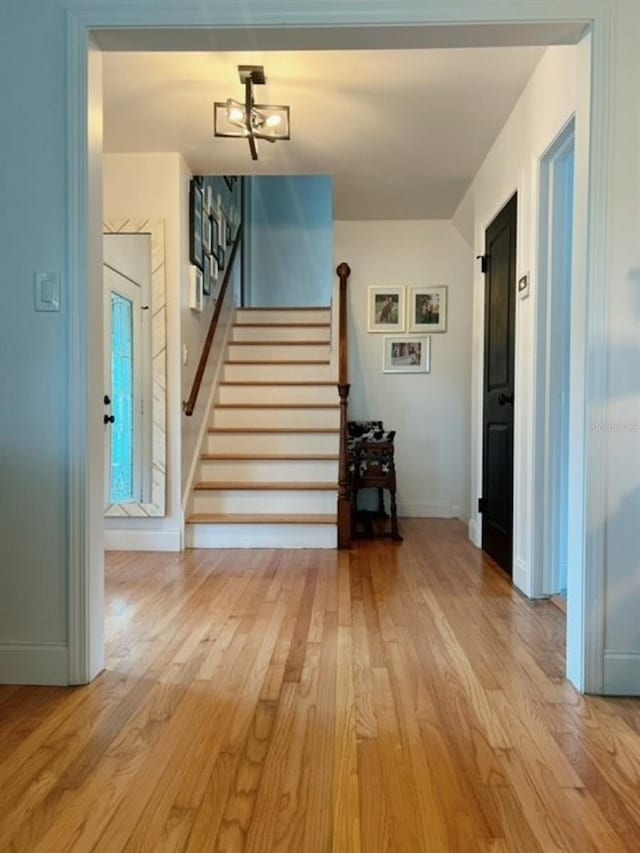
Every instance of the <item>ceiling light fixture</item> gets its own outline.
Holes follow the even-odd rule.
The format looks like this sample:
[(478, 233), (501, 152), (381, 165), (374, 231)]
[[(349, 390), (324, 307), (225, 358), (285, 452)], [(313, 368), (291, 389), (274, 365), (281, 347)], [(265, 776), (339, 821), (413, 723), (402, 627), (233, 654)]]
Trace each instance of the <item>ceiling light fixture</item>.
[(230, 97), (224, 102), (214, 102), (214, 137), (244, 138), (248, 139), (252, 160), (258, 160), (257, 139), (273, 142), (290, 139), (289, 106), (256, 104), (254, 100), (253, 86), (267, 83), (263, 66), (250, 66), (240, 65), (238, 69), (240, 80), (245, 88), (244, 104)]

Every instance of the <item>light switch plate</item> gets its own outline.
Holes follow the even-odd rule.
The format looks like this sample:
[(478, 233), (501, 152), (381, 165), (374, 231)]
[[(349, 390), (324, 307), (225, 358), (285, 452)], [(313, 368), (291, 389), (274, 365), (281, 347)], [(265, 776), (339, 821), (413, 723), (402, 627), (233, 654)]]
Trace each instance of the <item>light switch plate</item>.
[(60, 312), (60, 274), (53, 272), (35, 272), (35, 310), (39, 312)]

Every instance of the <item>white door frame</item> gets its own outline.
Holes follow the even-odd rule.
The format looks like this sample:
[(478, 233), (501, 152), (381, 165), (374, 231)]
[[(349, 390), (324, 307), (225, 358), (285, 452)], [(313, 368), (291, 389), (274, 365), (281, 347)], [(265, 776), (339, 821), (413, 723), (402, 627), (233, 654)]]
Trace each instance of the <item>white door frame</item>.
[[(604, 481), (605, 446), (603, 434), (585, 429), (587, 418), (604, 421), (606, 381), (606, 289), (610, 119), (609, 110), (612, 70), (613, 10), (609, 0), (493, 0), (395, 0), (371, 0), (365, 6), (358, 0), (308, 0), (304, 4), (283, 0), (270, 3), (218, 0), (210, 4), (153, 5), (129, 0), (116, 6), (95, 6), (67, 11), (68, 175), (68, 248), (69, 304), (75, 307), (69, 318), (69, 592), (68, 605), (69, 683), (87, 683), (102, 669), (104, 652), (101, 490), (96, 499), (95, 472), (100, 470), (92, 454), (100, 460), (101, 411), (94, 398), (101, 381), (101, 356), (95, 353), (95, 341), (101, 341), (101, 310), (94, 295), (101, 273), (100, 241), (101, 215), (100, 157), (94, 140), (101, 133), (96, 116), (90, 116), (89, 94), (101, 72), (90, 33), (102, 29), (127, 29), (248, 27), (314, 28), (363, 26), (517, 24), (579, 21), (592, 28), (591, 156), (588, 207), (588, 246), (584, 262), (588, 275), (586, 293), (589, 315), (584, 317), (582, 363), (585, 367), (571, 404), (585, 414), (580, 444), (580, 504), (575, 507), (570, 557), (577, 569), (572, 604), (580, 617), (568, 632), (568, 676), (579, 689), (596, 693), (602, 691), (605, 486)], [(96, 75), (89, 77), (92, 64)]]
[[(534, 535), (532, 588), (535, 598), (559, 593), (561, 587), (560, 580), (562, 552), (561, 539), (567, 540), (568, 524), (568, 482), (562, 483), (569, 473), (569, 446), (563, 447), (557, 441), (557, 433), (569, 430), (569, 400), (557, 400), (569, 383), (571, 347), (570, 323), (571, 313), (571, 294), (577, 290), (573, 277), (572, 251), (575, 241), (573, 232), (575, 195), (573, 187), (567, 193), (566, 157), (569, 152), (575, 153), (575, 117), (573, 117), (540, 159), (539, 189), (540, 193), (537, 293), (536, 396), (534, 427), (534, 498), (537, 509)], [(567, 288), (567, 271), (572, 278)], [(564, 486), (564, 494), (559, 494), (559, 486)], [(569, 202), (572, 212), (567, 216)]]

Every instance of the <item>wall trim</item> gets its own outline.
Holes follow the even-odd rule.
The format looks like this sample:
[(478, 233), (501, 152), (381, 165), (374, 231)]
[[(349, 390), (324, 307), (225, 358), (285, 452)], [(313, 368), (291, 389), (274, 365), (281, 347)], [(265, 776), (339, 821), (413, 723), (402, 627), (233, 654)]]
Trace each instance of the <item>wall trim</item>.
[(640, 652), (617, 652), (605, 650), (604, 657), (604, 667), (603, 692), (608, 695), (633, 696), (640, 696)]
[[(221, 350), (221, 357), (216, 365), (208, 398), (205, 411), (194, 448), (194, 453), (189, 467), (189, 471), (185, 484), (182, 501), (182, 512), (184, 518), (188, 513), (189, 503), (204, 444), (208, 435), (209, 417), (215, 400), (223, 369), (225, 357), (236, 315), (236, 306), (232, 305), (228, 315)], [(228, 288), (224, 299), (233, 301), (233, 288)]]
[(424, 500), (405, 500), (398, 496), (398, 513), (399, 517), (412, 518), (455, 518), (459, 517), (457, 510), (459, 509), (453, 505), (451, 501), (434, 499)]
[(111, 528), (104, 531), (104, 543), (106, 551), (151, 551), (176, 552), (181, 550), (182, 540), (182, 533), (181, 529), (173, 530), (115, 529)]
[(472, 544), (478, 548), (482, 548), (482, 526), (481, 519), (478, 515), (469, 519), (468, 526), (468, 537)]
[(0, 647), (0, 684), (57, 685), (66, 685), (68, 681), (68, 649), (67, 644), (61, 643), (43, 644), (29, 643), (15, 643), (1, 642)]
[[(101, 535), (90, 484), (89, 440), (96, 428), (90, 404), (90, 318), (86, 282), (90, 280), (88, 206), (88, 49), (92, 29), (139, 27), (178, 27), (267, 26), (413, 25), (548, 22), (574, 20), (594, 25), (589, 214), (588, 350), (586, 360), (585, 415), (595, 419), (606, 404), (606, 290), (609, 157), (611, 128), (609, 111), (613, 48), (613, 11), (609, 0), (491, 0), (402, 0), (390, 5), (387, 0), (372, 0), (365, 6), (358, 0), (348, 0), (327, 6), (326, 0), (309, 0), (304, 4), (283, 0), (269, 4), (252, 0), (239, 6), (234, 0), (221, 0), (211, 5), (142, 4), (129, 2), (67, 10), (67, 161), (68, 199), (66, 212), (69, 319), (69, 451), (68, 455), (69, 571), (69, 680), (86, 681), (97, 674), (101, 652), (92, 641), (93, 620), (98, 607), (100, 565), (91, 566), (92, 547)], [(593, 432), (586, 435), (584, 459), (584, 523), (579, 526), (584, 555), (576, 569), (584, 579), (584, 589), (575, 605), (583, 616), (579, 633), (568, 633), (568, 652), (575, 662), (568, 673), (579, 690), (602, 690), (605, 564), (603, 527), (606, 489), (604, 436)]]

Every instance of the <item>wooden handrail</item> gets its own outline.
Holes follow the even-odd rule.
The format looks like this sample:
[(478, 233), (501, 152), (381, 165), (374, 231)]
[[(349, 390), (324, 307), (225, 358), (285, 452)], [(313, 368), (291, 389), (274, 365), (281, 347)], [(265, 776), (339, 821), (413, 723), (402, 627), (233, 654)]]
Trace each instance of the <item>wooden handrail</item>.
[(340, 437), (337, 511), (338, 549), (348, 549), (351, 544), (352, 518), (352, 499), (349, 469), (348, 449), (347, 410), (350, 387), (348, 379), (348, 339), (347, 286), (351, 270), (348, 264), (344, 262), (337, 267), (336, 272), (339, 278), (338, 333), (338, 390), (340, 401)]
[(214, 310), (195, 374), (190, 394), (187, 400), (183, 402), (183, 411), (186, 416), (192, 416), (194, 411), (210, 353), (218, 323), (222, 307), (231, 278), (234, 264), (242, 238), (243, 227), (241, 223), (238, 229), (232, 248), (221, 287)]

